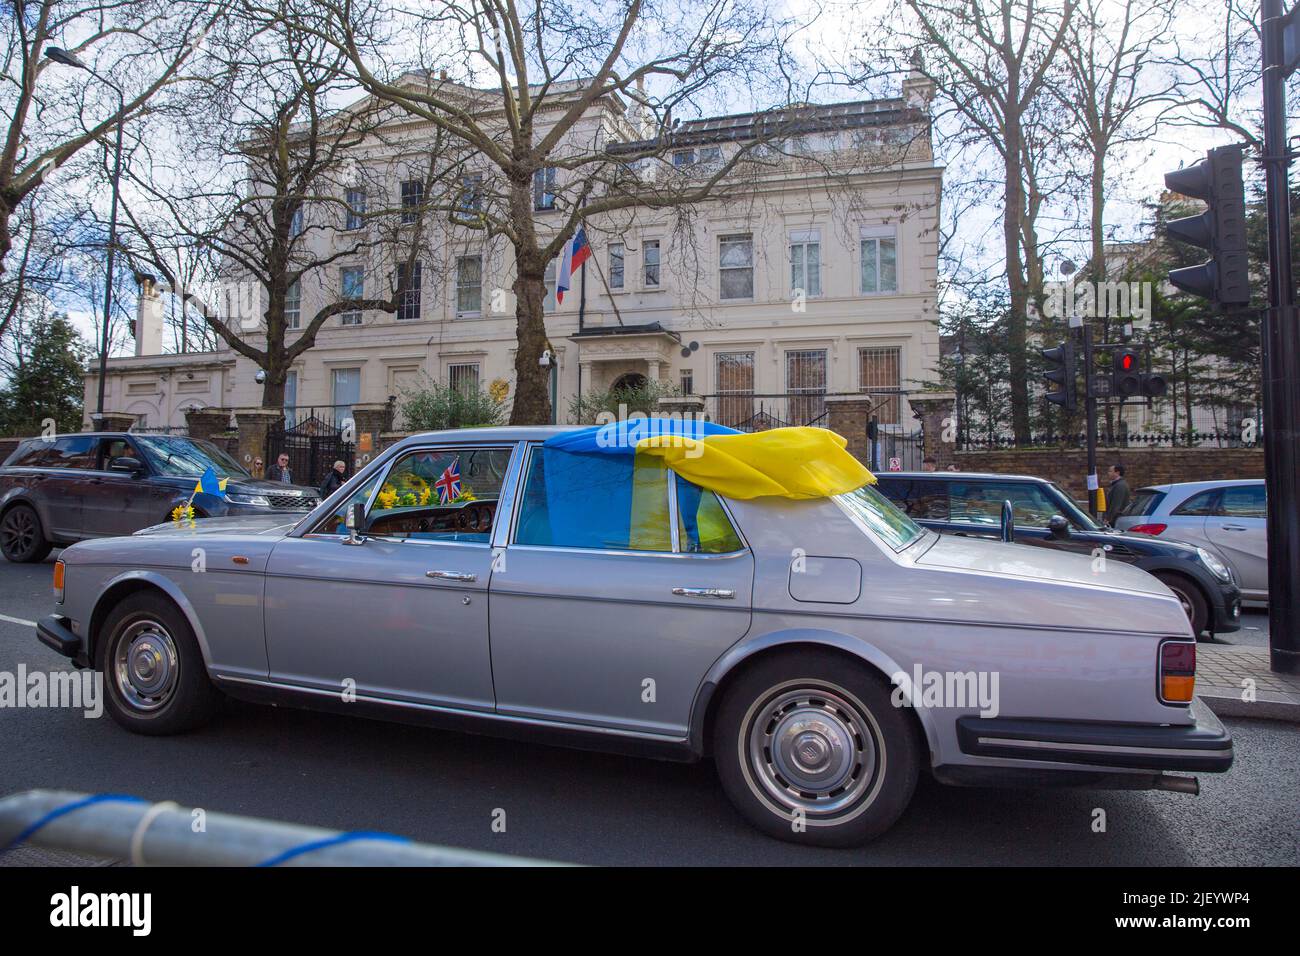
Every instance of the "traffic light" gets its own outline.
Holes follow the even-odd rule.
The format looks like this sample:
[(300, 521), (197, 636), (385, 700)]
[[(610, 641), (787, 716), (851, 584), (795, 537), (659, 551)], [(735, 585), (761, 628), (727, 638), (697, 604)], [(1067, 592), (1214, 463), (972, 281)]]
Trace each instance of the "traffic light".
[(1165, 378), (1157, 373), (1144, 373), (1140, 375), (1141, 381), (1140, 390), (1142, 395), (1150, 398), (1161, 397), (1165, 395), (1167, 390), (1167, 383)]
[(1141, 379), (1139, 355), (1136, 349), (1121, 348), (1115, 350), (1112, 357), (1111, 395), (1123, 399), (1137, 395), (1141, 390)]
[(1167, 188), (1182, 195), (1205, 201), (1209, 208), (1202, 214), (1169, 222), (1166, 227), (1170, 237), (1210, 251), (1211, 259), (1203, 264), (1169, 271), (1169, 280), (1175, 287), (1210, 300), (1219, 308), (1248, 305), (1250, 300), (1249, 265), (1247, 250), (1246, 215), (1242, 177), (1242, 146), (1226, 146), (1210, 150), (1206, 159), (1192, 166), (1164, 175)]
[(1075, 344), (1071, 341), (1067, 341), (1056, 347), (1041, 350), (1041, 354), (1050, 366), (1042, 375), (1052, 386), (1060, 386), (1059, 390), (1047, 392), (1046, 400), (1059, 405), (1068, 411), (1073, 411), (1077, 408), (1076, 363)]

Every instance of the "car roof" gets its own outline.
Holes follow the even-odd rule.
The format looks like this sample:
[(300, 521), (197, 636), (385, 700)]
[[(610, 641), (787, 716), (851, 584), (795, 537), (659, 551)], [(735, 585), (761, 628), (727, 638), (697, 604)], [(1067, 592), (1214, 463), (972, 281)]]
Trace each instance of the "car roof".
[(1210, 480), (1191, 482), (1182, 482), (1142, 486), (1138, 491), (1156, 491), (1164, 493), (1179, 492), (1190, 494), (1210, 489), (1248, 485), (1262, 485), (1266, 481), (1260, 477), (1251, 479), (1230, 479)]
[(548, 426), (496, 426), (430, 431), (415, 433), (401, 440), (396, 447), (403, 447), (414, 444), (422, 444), (431, 440), (460, 442), (469, 441), (522, 441), (527, 440), (542, 441), (559, 434), (570, 432), (586, 426), (552, 425)]
[(1015, 475), (992, 473), (943, 471), (939, 472), (918, 472), (912, 471), (896, 472), (875, 472), (876, 478), (901, 478), (981, 480), (1017, 481), (1049, 483), (1049, 480), (1038, 476), (1026, 475)]

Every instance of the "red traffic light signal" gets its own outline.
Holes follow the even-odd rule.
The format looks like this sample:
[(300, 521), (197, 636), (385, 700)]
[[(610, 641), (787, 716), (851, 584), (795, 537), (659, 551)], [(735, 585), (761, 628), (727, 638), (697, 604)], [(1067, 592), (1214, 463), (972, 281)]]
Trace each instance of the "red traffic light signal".
[(1112, 387), (1111, 394), (1123, 398), (1127, 398), (1139, 393), (1141, 389), (1141, 377), (1139, 371), (1139, 357), (1136, 349), (1122, 348), (1114, 352), (1112, 362)]

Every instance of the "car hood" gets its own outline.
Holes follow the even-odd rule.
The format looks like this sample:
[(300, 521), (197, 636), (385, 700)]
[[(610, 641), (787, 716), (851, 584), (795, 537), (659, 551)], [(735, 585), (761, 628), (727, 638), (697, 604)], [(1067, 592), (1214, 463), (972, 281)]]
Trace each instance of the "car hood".
[(191, 523), (166, 522), (136, 531), (133, 536), (180, 537), (203, 535), (249, 535), (282, 537), (301, 520), (301, 514), (288, 518), (282, 513), (269, 512), (261, 514), (249, 514), (221, 517), (200, 518)]
[(318, 489), (296, 484), (288, 484), (262, 479), (249, 477), (245, 478), (231, 479), (228, 484), (227, 490), (247, 494), (301, 494), (319, 497)]
[(922, 566), (960, 569), (999, 575), (1108, 588), (1117, 590), (1167, 596), (1172, 593), (1158, 579), (1144, 571), (1118, 560), (1107, 560), (1102, 564), (1087, 556), (1032, 546), (979, 538), (938, 534), (937, 541), (915, 562)]

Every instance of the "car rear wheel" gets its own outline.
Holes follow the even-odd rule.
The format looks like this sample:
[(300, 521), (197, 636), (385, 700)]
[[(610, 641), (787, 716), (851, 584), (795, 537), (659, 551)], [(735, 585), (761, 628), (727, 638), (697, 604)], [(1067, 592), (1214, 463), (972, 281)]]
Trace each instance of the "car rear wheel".
[(725, 692), (714, 727), (714, 755), (721, 782), (730, 799), (750, 822), (769, 835), (792, 842), (833, 847), (855, 846), (874, 838), (892, 826), (910, 802), (919, 775), (921, 746), (911, 717), (891, 704), (889, 686), (875, 672), (831, 652), (812, 651), (770, 658), (745, 671)]
[(1197, 586), (1187, 579), (1177, 574), (1154, 572), (1154, 576), (1160, 580), (1175, 594), (1188, 617), (1194, 634), (1198, 639), (1209, 628), (1209, 610), (1207, 602)]
[(9, 509), (0, 520), (0, 551), (8, 561), (19, 563), (33, 563), (42, 561), (50, 552), (53, 546), (44, 534), (38, 514), (29, 505), (19, 504)]
[(156, 594), (138, 593), (127, 597), (112, 610), (101, 629), (96, 648), (96, 667), (103, 675), (109, 712), (120, 725), (138, 734), (159, 735), (182, 733), (204, 724), (216, 711), (222, 697), (209, 680), (198, 644), (185, 618), (169, 601)]

